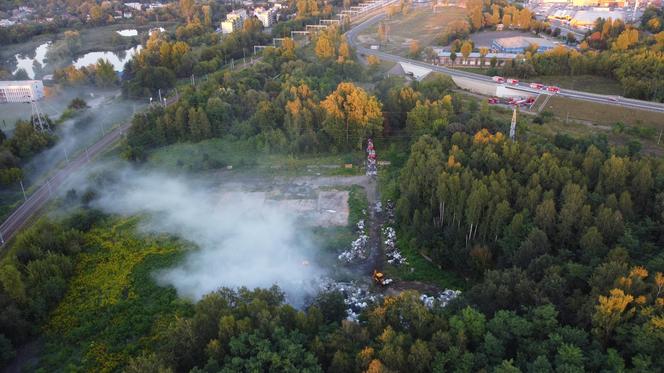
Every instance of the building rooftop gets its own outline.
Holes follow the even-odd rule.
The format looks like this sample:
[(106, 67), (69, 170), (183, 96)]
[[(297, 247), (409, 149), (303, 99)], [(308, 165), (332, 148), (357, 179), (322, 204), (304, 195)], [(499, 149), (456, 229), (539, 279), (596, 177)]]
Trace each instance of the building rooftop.
[[(488, 59), (495, 57), (498, 59), (512, 59), (516, 58), (519, 54), (509, 53), (495, 53), (491, 52), (484, 56)], [(433, 49), (439, 57), (450, 57), (451, 53), (450, 51), (446, 51), (442, 49)], [(481, 57), (479, 52), (471, 52), (468, 58), (479, 58)], [(460, 58), (462, 57), (460, 52), (456, 54)]]
[(610, 18), (613, 20), (619, 19), (624, 20), (625, 16), (625, 11), (612, 11), (604, 10), (606, 11), (586, 10), (578, 10), (571, 21), (574, 23), (593, 24), (599, 18), (607, 19)]
[(556, 45), (552, 42), (542, 38), (529, 37), (515, 36), (516, 37), (498, 38), (493, 41), (503, 48), (528, 48), (532, 44), (537, 44), (541, 48), (552, 48)]
[(0, 87), (23, 86), (41, 82), (40, 80), (20, 80), (18, 81), (0, 81)]

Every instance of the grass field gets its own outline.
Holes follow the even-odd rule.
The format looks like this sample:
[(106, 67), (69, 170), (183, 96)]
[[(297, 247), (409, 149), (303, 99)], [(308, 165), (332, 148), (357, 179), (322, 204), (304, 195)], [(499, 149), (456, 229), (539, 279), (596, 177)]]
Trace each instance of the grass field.
[[(433, 13), (431, 7), (421, 7), (410, 11), (406, 16), (400, 14), (387, 21), (388, 27), (388, 41), (381, 46), (382, 50), (389, 53), (393, 53), (401, 55), (405, 55), (409, 52), (410, 43), (415, 39), (421, 47), (432, 45), (434, 38), (443, 32), (447, 24), (454, 20), (466, 18), (466, 10), (462, 8), (452, 7), (445, 8), (445, 12), (437, 13)], [(378, 44), (378, 25), (375, 25), (359, 35), (358, 40), (365, 45)]]
[[(556, 96), (552, 96), (546, 105), (543, 110), (551, 112), (557, 116), (564, 119), (577, 120), (603, 125), (612, 125), (619, 121), (629, 125), (635, 125), (660, 129), (664, 126), (664, 114), (651, 111), (633, 109), (610, 105), (582, 101)], [(539, 108), (539, 101), (535, 106)]]
[(408, 264), (397, 267), (391, 265), (385, 268), (386, 275), (391, 278), (396, 278), (403, 281), (415, 281), (433, 284), (443, 289), (448, 289), (465, 290), (469, 284), (453, 272), (441, 269), (427, 260), (421, 255), (413, 249), (408, 246), (405, 241), (400, 239), (397, 244), (402, 253), (407, 259)]
[[(234, 170), (257, 172), (269, 175), (274, 173), (293, 175), (354, 175), (362, 172), (360, 166), (364, 159), (364, 153), (360, 151), (334, 155), (307, 155), (267, 154), (253, 150), (252, 146), (242, 141), (231, 141), (217, 138), (203, 141), (198, 143), (180, 143), (160, 148), (152, 152), (148, 158), (148, 165), (172, 171), (202, 171), (220, 169), (230, 167)], [(347, 169), (342, 166), (346, 163), (353, 163), (353, 168)]]
[(548, 85), (556, 85), (562, 88), (609, 95), (623, 95), (623, 90), (619, 82), (613, 79), (606, 77), (591, 75), (579, 75), (575, 76), (555, 75), (549, 76), (540, 76), (527, 79), (528, 81), (539, 82)]

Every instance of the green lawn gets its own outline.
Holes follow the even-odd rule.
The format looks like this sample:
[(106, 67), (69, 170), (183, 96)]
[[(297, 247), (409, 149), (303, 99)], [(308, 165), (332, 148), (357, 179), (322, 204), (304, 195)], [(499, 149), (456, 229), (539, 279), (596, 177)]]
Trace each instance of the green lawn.
[[(198, 143), (179, 143), (154, 150), (148, 157), (148, 166), (174, 171), (200, 171), (224, 169), (230, 168), (241, 171), (260, 172), (267, 175), (274, 174), (303, 175), (353, 175), (362, 173), (361, 165), (364, 158), (364, 153), (360, 151), (334, 155), (325, 154), (317, 155), (268, 154), (254, 150), (253, 146), (243, 141), (232, 141), (217, 138), (203, 141)], [(353, 163), (353, 168), (347, 169), (342, 166), (346, 163)]]
[(578, 75), (574, 76), (558, 75), (551, 75), (549, 76), (539, 76), (527, 79), (527, 81), (538, 82), (549, 85), (556, 85), (562, 88), (589, 92), (594, 93), (612, 95), (623, 95), (623, 90), (619, 82), (611, 78), (607, 77), (591, 75)]
[(407, 244), (406, 239), (398, 239), (397, 246), (407, 259), (408, 264), (397, 267), (389, 265), (384, 269), (388, 277), (399, 279), (405, 281), (417, 281), (436, 285), (442, 289), (449, 289), (464, 290), (468, 287), (467, 283), (453, 272), (441, 269), (437, 266), (426, 259)]

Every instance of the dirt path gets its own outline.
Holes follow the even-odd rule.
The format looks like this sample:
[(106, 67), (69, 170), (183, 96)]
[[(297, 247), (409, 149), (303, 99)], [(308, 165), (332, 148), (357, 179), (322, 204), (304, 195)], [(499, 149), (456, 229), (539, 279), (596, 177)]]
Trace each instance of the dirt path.
[(381, 234), (380, 230), (384, 221), (384, 215), (382, 211), (378, 212), (376, 208), (376, 203), (380, 201), (380, 197), (378, 189), (377, 181), (375, 177), (368, 177), (368, 182), (365, 188), (367, 195), (369, 210), (368, 228), (369, 236), (370, 257), (365, 270), (368, 274), (372, 274), (374, 269), (382, 271), (384, 264), (384, 256), (382, 244)]

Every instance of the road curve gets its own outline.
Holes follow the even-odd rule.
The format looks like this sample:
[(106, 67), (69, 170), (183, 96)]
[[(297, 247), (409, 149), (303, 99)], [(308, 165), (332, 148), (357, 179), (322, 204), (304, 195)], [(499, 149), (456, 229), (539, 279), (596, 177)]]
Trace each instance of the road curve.
[[(379, 14), (353, 27), (345, 34), (349, 44), (360, 54), (369, 55), (373, 55), (385, 61), (397, 62), (404, 62), (438, 72), (453, 76), (462, 77), (478, 81), (496, 84), (491, 77), (432, 64), (395, 55), (372, 49), (366, 48), (357, 43), (356, 39), (358, 34), (385, 18), (386, 14)], [(664, 104), (653, 102), (606, 95), (595, 94), (576, 90), (561, 89), (558, 96), (597, 103), (636, 109), (646, 110), (664, 113)], [(536, 89), (531, 88), (528, 83), (522, 82), (516, 85), (507, 85), (511, 88), (530, 93), (543, 94), (547, 94), (546, 92)]]

